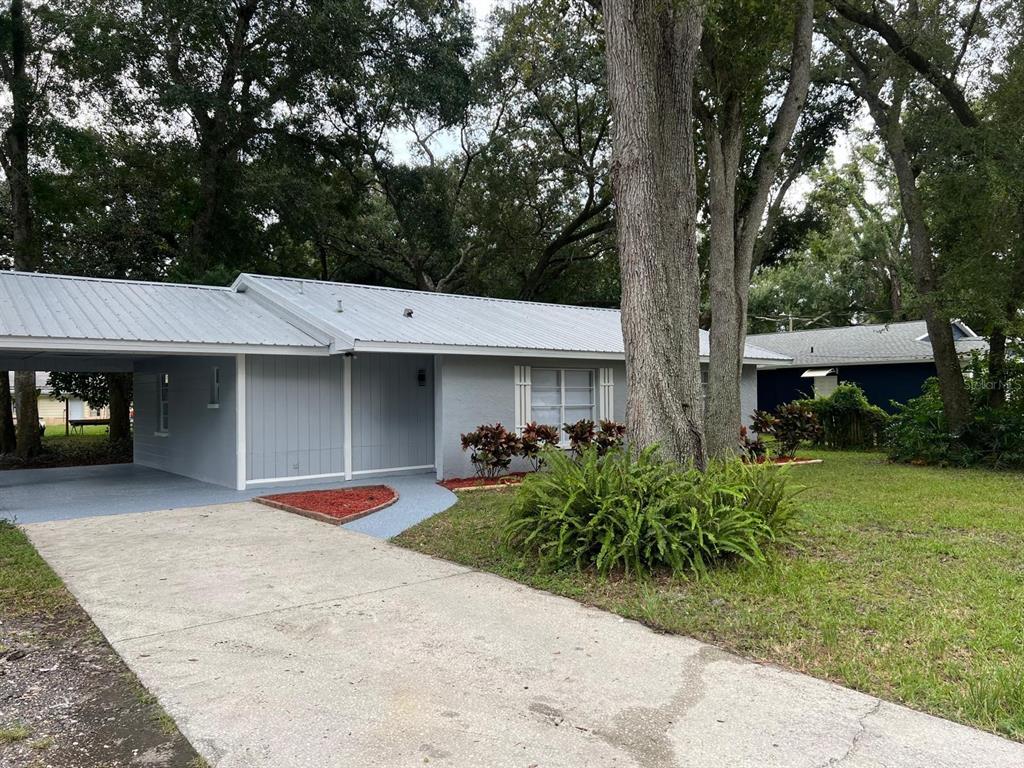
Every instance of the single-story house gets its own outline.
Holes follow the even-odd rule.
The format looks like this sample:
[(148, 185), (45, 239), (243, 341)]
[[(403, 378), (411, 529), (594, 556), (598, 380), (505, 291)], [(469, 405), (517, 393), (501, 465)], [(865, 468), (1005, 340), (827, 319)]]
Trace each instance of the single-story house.
[[(239, 489), (289, 481), (432, 470), (439, 478), (471, 475), (472, 469), (459, 437), (483, 422), (519, 426), (532, 420), (557, 424), (584, 419), (624, 419), (626, 396), (624, 356), (619, 311), (242, 274), (229, 288), (0, 272), (0, 369), (134, 371), (134, 460), (140, 464)], [(749, 345), (743, 372), (744, 413), (752, 412), (756, 401), (757, 366), (789, 362), (787, 357)], [(701, 354), (706, 363), (709, 337), (701, 332)]]
[[(922, 321), (862, 325), (749, 335), (748, 341), (757, 346), (791, 358), (791, 362), (759, 372), (757, 406), (761, 410), (771, 410), (794, 399), (829, 395), (840, 382), (854, 382), (863, 389), (869, 401), (891, 412), (893, 401), (903, 403), (919, 394), (925, 381), (936, 374), (926, 323)], [(956, 320), (952, 325), (956, 349), (965, 362), (973, 351), (986, 351), (988, 344), (965, 323)]]
[[(56, 399), (48, 382), (50, 372), (44, 371), (37, 371), (35, 384), (39, 393), (37, 403), (39, 418), (43, 425), (50, 427), (57, 425), (64, 425), (68, 419), (77, 420), (92, 418), (99, 419), (109, 418), (109, 408), (96, 408), (79, 398), (69, 398), (65, 401)], [(8, 372), (8, 387), (13, 389), (13, 373)], [(15, 406), (12, 399), (12, 411)]]

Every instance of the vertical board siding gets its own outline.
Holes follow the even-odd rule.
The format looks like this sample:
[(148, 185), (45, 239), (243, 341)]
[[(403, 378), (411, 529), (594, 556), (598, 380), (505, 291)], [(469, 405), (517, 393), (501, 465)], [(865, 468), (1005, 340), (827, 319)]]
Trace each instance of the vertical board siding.
[[(352, 360), (353, 470), (357, 472), (415, 466), (431, 466), (434, 461), (434, 393), (433, 358), (428, 355), (384, 354), (360, 354)], [(418, 370), (425, 371), (426, 379), (422, 387), (417, 383)]]
[(337, 357), (248, 356), (247, 361), (246, 390), (247, 408), (246, 454), (247, 460), (247, 480), (255, 480), (339, 473), (343, 470), (342, 359)]

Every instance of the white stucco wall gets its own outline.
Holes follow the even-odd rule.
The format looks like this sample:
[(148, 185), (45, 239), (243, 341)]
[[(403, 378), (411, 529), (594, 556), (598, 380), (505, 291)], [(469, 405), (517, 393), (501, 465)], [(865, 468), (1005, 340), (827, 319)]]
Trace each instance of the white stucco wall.
[[(618, 421), (625, 420), (626, 384), (624, 362), (596, 360), (472, 356), (438, 356), (435, 360), (437, 391), (435, 402), (435, 420), (438, 425), (436, 455), (438, 474), (443, 477), (469, 477), (474, 473), (468, 454), (461, 450), (460, 434), (474, 430), (478, 425), (499, 422), (511, 429), (515, 426), (515, 366), (520, 365), (543, 368), (560, 368), (591, 369), (595, 371), (605, 366), (614, 370), (614, 399), (613, 418)], [(521, 464), (514, 462), (511, 470), (526, 469)]]
[[(237, 479), (236, 435), (235, 362), (233, 357), (167, 357), (137, 362), (134, 378), (134, 461), (138, 464), (233, 488)], [(166, 434), (158, 434), (158, 375), (169, 374), (169, 422)], [(211, 372), (214, 366), (220, 367), (220, 401), (217, 408), (210, 407)]]
[[(460, 477), (473, 475), (473, 469), (468, 454), (461, 449), (460, 435), (474, 429), (479, 425), (499, 422), (510, 428), (515, 424), (515, 397), (514, 366), (597, 369), (610, 366), (614, 372), (614, 420), (625, 422), (627, 393), (625, 364), (620, 361), (502, 357), (438, 356), (435, 361), (437, 387), (435, 401), (435, 421), (438, 426), (436, 450), (438, 475), (442, 477)], [(757, 401), (757, 374), (755, 366), (744, 366), (741, 382), (741, 422), (749, 426)], [(521, 463), (513, 462), (512, 470), (526, 469)]]

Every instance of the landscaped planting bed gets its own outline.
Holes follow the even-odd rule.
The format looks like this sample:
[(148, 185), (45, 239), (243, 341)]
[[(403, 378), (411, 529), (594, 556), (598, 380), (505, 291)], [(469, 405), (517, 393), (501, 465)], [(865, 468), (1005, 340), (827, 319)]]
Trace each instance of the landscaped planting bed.
[(457, 505), (398, 536), (398, 544), (595, 605), (662, 630), (694, 636), (754, 659), (775, 663), (951, 719), (1024, 741), (1024, 519), (1021, 509), (1024, 476), (1016, 473), (893, 465), (880, 454), (808, 450), (807, 454), (826, 461), (793, 472), (792, 481), (807, 487), (798, 497), (803, 512), (794, 520), (794, 546), (774, 549), (766, 565), (736, 561), (700, 577), (659, 575), (644, 580), (575, 569), (550, 570), (504, 545), (502, 536), (517, 490), (462, 494)]
[(478, 476), (465, 478), (453, 478), (441, 481), (438, 483), (451, 491), (501, 487), (520, 484), (526, 473), (522, 472), (515, 472), (495, 477), (482, 477)]
[(286, 493), (259, 497), (254, 500), (263, 504), (333, 524), (341, 524), (370, 514), (393, 504), (398, 498), (397, 491), (383, 484), (350, 488)]

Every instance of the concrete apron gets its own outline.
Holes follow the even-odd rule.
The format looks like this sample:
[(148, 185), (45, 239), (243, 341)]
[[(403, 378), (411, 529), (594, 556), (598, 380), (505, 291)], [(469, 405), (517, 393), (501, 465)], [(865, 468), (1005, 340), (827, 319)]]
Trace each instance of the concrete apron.
[(596, 609), (304, 518), (250, 503), (26, 525), (30, 537), (118, 651), (211, 765), (227, 768), (349, 766), (640, 766), (658, 768), (873, 766), (1005, 768), (1024, 765), (1024, 746), (798, 674), (746, 661), (685, 637), (664, 635)]

